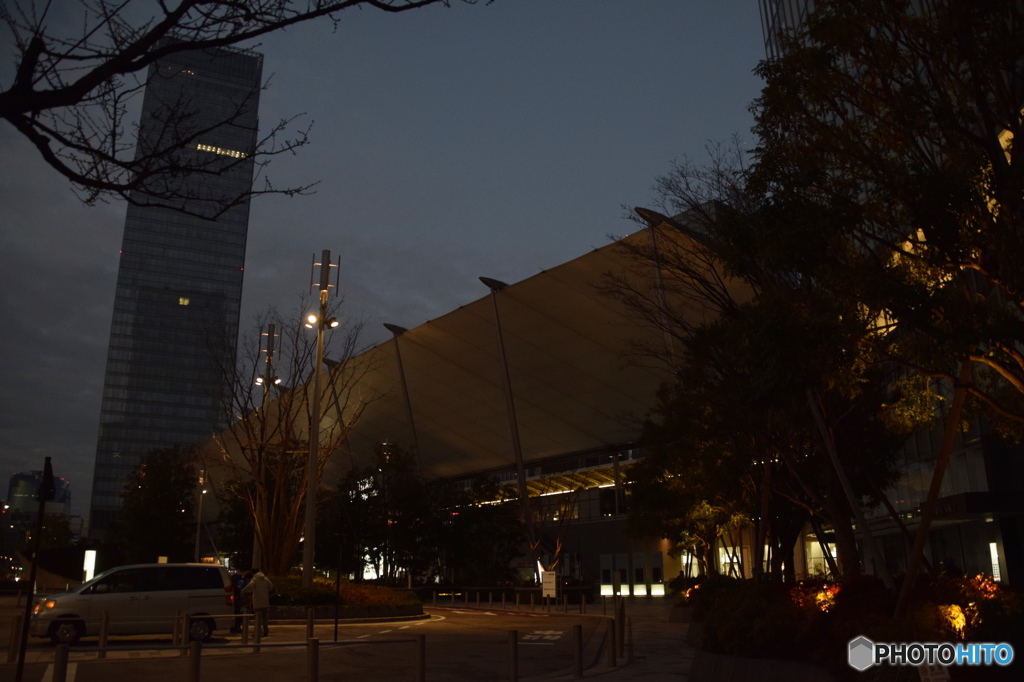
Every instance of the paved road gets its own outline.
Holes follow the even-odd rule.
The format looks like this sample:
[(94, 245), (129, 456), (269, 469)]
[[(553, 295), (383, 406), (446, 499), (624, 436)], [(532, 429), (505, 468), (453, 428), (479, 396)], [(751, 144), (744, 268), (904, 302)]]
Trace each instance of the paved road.
[[(489, 609), (426, 607), (429, 619), (391, 623), (365, 623), (341, 624), (335, 645), (333, 623), (318, 623), (314, 635), (320, 640), (319, 681), (340, 680), (415, 680), (417, 635), (424, 635), (427, 680), (475, 681), (509, 679), (510, 660), (508, 630), (517, 630), (518, 668), (520, 680), (573, 680), (572, 625), (582, 625), (585, 677), (599, 677), (609, 682), (621, 680), (685, 680), (694, 651), (685, 642), (687, 624), (669, 623), (668, 600), (628, 600), (633, 646), (633, 658), (620, 657), (613, 668), (603, 645), (609, 619), (591, 615)], [(304, 647), (305, 624), (274, 624), (259, 654), (241, 646), (237, 636), (215, 638), (202, 650), (201, 680), (242, 679), (248, 682), (295, 682), (307, 679), (308, 655)], [(190, 659), (173, 650), (153, 651), (153, 646), (169, 646), (169, 638), (111, 638), (110, 646), (133, 646), (134, 650), (109, 652), (107, 660), (97, 660), (94, 638), (72, 648), (68, 679), (77, 682), (144, 680), (148, 682), (179, 682), (189, 679)], [(49, 682), (54, 649), (47, 641), (35, 639), (30, 646), (24, 682)], [(8, 643), (12, 609), (0, 609), (0, 647)], [(0, 663), (0, 682), (14, 679), (15, 665)]]

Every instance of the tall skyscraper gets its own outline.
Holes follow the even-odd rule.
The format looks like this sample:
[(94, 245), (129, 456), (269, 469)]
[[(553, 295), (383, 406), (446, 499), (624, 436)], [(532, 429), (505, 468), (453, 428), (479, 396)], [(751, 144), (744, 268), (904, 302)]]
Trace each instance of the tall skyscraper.
[(221, 425), (221, 401), (225, 389), (223, 368), (234, 365), (249, 211), (248, 198), (236, 203), (212, 220), (187, 214), (208, 211), (220, 202), (244, 195), (251, 188), (258, 123), (258, 103), (262, 72), (262, 54), (223, 48), (174, 54), (151, 67), (144, 93), (136, 156), (172, 146), (171, 156), (202, 168), (192, 172), (167, 174), (156, 181), (175, 190), (178, 212), (169, 207), (129, 205), (125, 223), (107, 361), (91, 502), (92, 529), (104, 533), (118, 516), (125, 479), (143, 456), (154, 450), (206, 442)]

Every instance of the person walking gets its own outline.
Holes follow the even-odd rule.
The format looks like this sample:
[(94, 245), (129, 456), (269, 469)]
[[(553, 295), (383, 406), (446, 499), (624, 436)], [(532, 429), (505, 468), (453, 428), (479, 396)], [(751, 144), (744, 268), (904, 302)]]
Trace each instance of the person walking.
[(269, 625), (268, 618), (271, 592), (273, 588), (273, 584), (258, 568), (254, 568), (252, 578), (242, 591), (243, 596), (251, 595), (253, 610), (256, 615), (257, 626), (264, 637), (269, 635)]

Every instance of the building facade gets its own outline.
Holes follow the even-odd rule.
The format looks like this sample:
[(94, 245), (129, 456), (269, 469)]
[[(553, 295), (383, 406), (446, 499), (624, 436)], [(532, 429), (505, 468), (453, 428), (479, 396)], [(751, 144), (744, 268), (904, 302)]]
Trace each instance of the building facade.
[(173, 200), (152, 202), (144, 197), (128, 206), (119, 267), (103, 394), (91, 502), (91, 527), (102, 534), (117, 517), (124, 481), (143, 456), (156, 449), (207, 442), (222, 423), (221, 410), (226, 368), (234, 366), (251, 190), (258, 125), (258, 104), (262, 75), (262, 54), (219, 49), (177, 53), (152, 66), (149, 73), (140, 122), (136, 156), (166, 150), (195, 170), (154, 179), (174, 192)]

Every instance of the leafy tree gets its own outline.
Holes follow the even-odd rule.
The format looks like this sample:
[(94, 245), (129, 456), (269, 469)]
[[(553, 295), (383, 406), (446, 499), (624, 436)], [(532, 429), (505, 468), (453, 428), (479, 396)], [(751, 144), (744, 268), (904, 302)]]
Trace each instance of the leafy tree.
[[(309, 457), (308, 431), (311, 423), (319, 424), (319, 445), (314, 486), (321, 483), (325, 468), (367, 405), (380, 397), (361, 390), (360, 378), (375, 367), (373, 359), (360, 358), (359, 335), (364, 323), (350, 319), (339, 332), (330, 332), (326, 341), (328, 351), (338, 359), (324, 358), (329, 367), (321, 384), (320, 414), (311, 420), (312, 375), (315, 361), (315, 335), (296, 322), (289, 323), (273, 310), (261, 315), (252, 334), (242, 342), (236, 366), (223, 368), (229, 388), (224, 398), (224, 421), (230, 425), (216, 437), (206, 456), (211, 473), (221, 481), (226, 494), (240, 498), (246, 505), (262, 550), (261, 567), (275, 575), (286, 575), (294, 562), (303, 533)], [(275, 336), (274, 350), (268, 363), (267, 344), (271, 331)], [(340, 315), (338, 306), (330, 314)], [(290, 319), (299, 320), (301, 311)]]
[[(67, 515), (63, 514), (46, 514), (43, 519), (40, 538), (39, 550), (46, 550), (66, 548), (72, 546), (72, 540), (73, 536)], [(34, 525), (25, 535), (25, 546), (31, 546)]]
[(522, 538), (516, 504), (501, 501), (504, 493), (498, 486), (479, 481), (467, 489), (445, 480), (425, 481), (419, 476), (413, 457), (394, 444), (384, 444), (377, 450), (374, 465), (350, 470), (324, 505), (321, 519), (327, 564), (336, 556), (341, 570), (361, 576), (366, 563), (371, 563), (386, 582), (395, 582), (401, 569), (417, 579), (433, 577), (442, 582), (483, 585), (500, 585), (512, 580), (511, 560), (519, 555)]
[[(864, 494), (879, 496), (892, 475), (891, 459), (895, 446), (875, 416), (886, 396), (874, 390), (870, 372), (878, 372), (877, 357), (866, 340), (872, 335), (874, 321), (859, 307), (778, 265), (773, 250), (795, 245), (756, 241), (768, 202), (746, 190), (750, 171), (738, 140), (731, 146), (711, 146), (709, 164), (679, 163), (656, 183), (661, 208), (679, 214), (673, 219), (652, 211), (636, 209), (647, 231), (620, 243), (638, 264), (632, 273), (605, 278), (604, 291), (622, 300), (639, 318), (663, 331), (665, 343), (636, 350), (663, 359), (677, 378), (663, 393), (660, 410), (646, 434), (655, 457), (642, 469), (647, 483), (685, 489), (691, 497), (678, 508), (699, 511), (691, 523), (708, 524), (708, 510), (720, 509), (719, 522), (728, 525), (736, 508), (715, 500), (723, 494), (734, 504), (744, 505), (756, 528), (755, 554), (767, 543), (775, 547), (771, 557), (780, 563), (806, 520), (829, 526), (835, 534), (843, 572), (853, 576), (861, 569), (852, 524)], [(741, 464), (718, 481), (724, 454)], [(805, 245), (793, 258), (814, 258)], [(754, 572), (761, 571), (761, 556), (754, 556)], [(705, 547), (711, 542), (711, 529), (703, 531)], [(681, 453), (658, 456), (663, 448)], [(673, 523), (688, 523), (685, 514)]]
[[(775, 266), (809, 280), (881, 321), (875, 339), (877, 350), (913, 372), (944, 382), (949, 399), (942, 444), (897, 611), (903, 611), (921, 558), (939, 490), (964, 409), (976, 408), (1000, 427), (1019, 434), (1024, 423), (1024, 357), (1019, 341), (1024, 333), (1021, 260), (1024, 243), (1024, 177), (1016, 147), (1024, 124), (1024, 47), (1018, 37), (1024, 24), (1024, 5), (996, 0), (928, 2), (875, 0), (853, 3), (823, 0), (800, 28), (783, 37), (783, 52), (758, 68), (767, 85), (754, 107), (760, 144), (747, 189), (766, 203), (753, 250), (772, 255)], [(785, 247), (806, 244), (812, 249)]]
[(121, 497), (123, 513), (110, 531), (109, 539), (122, 553), (128, 562), (154, 562), (160, 556), (167, 556), (171, 562), (191, 561), (194, 555), (195, 514), (197, 501), (197, 454), (194, 447), (175, 447), (151, 452), (134, 468), (127, 481)]
[[(209, 164), (180, 167), (197, 161), (185, 161), (169, 153), (195, 139), (188, 121), (193, 108), (183, 101), (166, 122), (168, 129), (179, 131), (178, 139), (170, 140), (168, 146), (137, 154), (126, 115), (129, 104), (143, 91), (147, 79), (153, 77), (150, 66), (162, 59), (184, 51), (220, 48), (244, 43), (306, 21), (325, 17), (337, 25), (341, 10), (371, 8), (394, 14), (435, 4), (449, 4), (449, 0), (247, 0), (227, 3), (202, 0), (179, 0), (169, 3), (151, 3), (145, 7), (106, 0), (77, 0), (73, 9), (62, 3), (13, 0), (0, 7), (0, 20), (9, 34), (14, 59), (7, 82), (0, 83), (0, 115), (34, 145), (42, 158), (70, 181), (87, 204), (117, 196), (133, 203), (178, 204), (175, 192), (164, 183), (150, 181), (169, 173), (217, 171)], [(259, 167), (265, 166), (270, 156), (295, 149), (306, 143), (306, 130), (282, 140), (292, 120), (284, 120), (266, 134), (252, 155)], [(274, 189), (268, 182), (264, 189), (246, 192), (253, 195), (271, 192), (297, 193), (307, 188)]]

